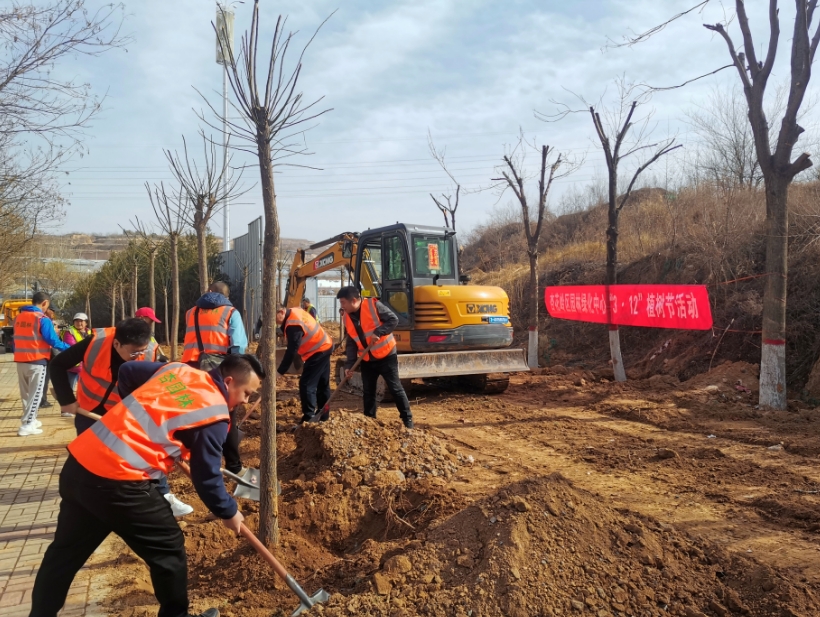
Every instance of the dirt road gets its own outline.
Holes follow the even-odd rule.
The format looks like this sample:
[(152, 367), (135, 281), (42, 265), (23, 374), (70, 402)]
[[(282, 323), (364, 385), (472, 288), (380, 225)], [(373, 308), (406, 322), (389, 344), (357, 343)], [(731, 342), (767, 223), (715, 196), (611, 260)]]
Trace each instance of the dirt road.
[[(330, 422), (292, 431), (298, 412), (295, 378), (290, 378), (278, 410), (280, 471), (283, 484), (280, 557), (310, 592), (322, 585), (334, 595), (321, 614), (397, 617), (432, 615), (521, 617), (535, 615), (728, 617), (732, 615), (807, 617), (820, 613), (820, 423), (811, 409), (764, 413), (755, 408), (756, 367), (729, 363), (682, 385), (665, 376), (618, 385), (589, 372), (558, 368), (545, 374), (516, 376), (505, 394), (488, 396), (451, 393), (418, 384), (410, 393), (418, 431), (405, 432), (392, 405), (382, 405), (377, 422), (359, 414), (360, 399), (343, 394)], [(293, 598), (249, 549), (208, 516), (183, 478), (171, 478), (174, 491), (198, 508), (184, 523), (195, 606), (217, 605), (229, 617), (257, 617), (291, 613)], [(111, 613), (133, 616), (152, 614), (142, 565), (119, 563), (124, 585), (110, 601)], [(258, 462), (258, 421), (251, 419), (243, 446), (246, 465)], [(241, 504), (252, 527), (258, 522), (257, 504)]]

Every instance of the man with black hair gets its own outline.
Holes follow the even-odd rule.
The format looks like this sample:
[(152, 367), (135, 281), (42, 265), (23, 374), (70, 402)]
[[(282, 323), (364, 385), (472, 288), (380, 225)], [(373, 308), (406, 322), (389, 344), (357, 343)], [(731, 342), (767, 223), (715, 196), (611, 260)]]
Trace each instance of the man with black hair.
[(61, 341), (54, 328), (53, 321), (46, 315), (51, 301), (47, 293), (38, 291), (34, 293), (31, 305), (22, 307), (14, 322), (14, 360), (17, 366), (18, 382), (23, 409), (21, 424), (18, 430), (18, 436), (28, 436), (42, 433), (41, 423), (37, 418), (37, 412), (47, 386), (46, 371), (52, 348), (61, 351), (67, 349), (68, 345)]
[(357, 358), (369, 345), (371, 346), (360, 365), (363, 391), (364, 414), (375, 419), (377, 410), (376, 391), (378, 379), (381, 375), (394, 399), (404, 426), (411, 430), (414, 426), (409, 401), (399, 378), (396, 344), (392, 334), (399, 322), (398, 318), (392, 310), (375, 298), (362, 298), (358, 289), (352, 286), (341, 287), (337, 294), (344, 316), (345, 329), (347, 334), (345, 370), (348, 377), (352, 376), (352, 368)]
[[(145, 353), (151, 342), (151, 326), (141, 318), (129, 318), (121, 322), (114, 328), (95, 329), (89, 337), (57, 356), (51, 363), (52, 381), (55, 391), (55, 396), (60, 404), (64, 415), (75, 414), (75, 426), (78, 436), (92, 426), (95, 421), (75, 412), (78, 407), (102, 416), (120, 400), (117, 388), (120, 367), (126, 362), (134, 360), (152, 362), (153, 358), (146, 358)], [(194, 508), (175, 497), (168, 488), (167, 481), (163, 478), (158, 483), (158, 489), (171, 506), (176, 517), (192, 513)], [(69, 369), (80, 361), (84, 362), (78, 381), (76, 399), (70, 386)]]
[[(157, 617), (190, 617), (187, 589), (187, 561), (184, 538), (168, 504), (151, 486), (158, 478), (169, 473), (177, 459), (190, 457), (191, 478), (195, 489), (207, 508), (230, 530), (239, 534), (244, 517), (226, 490), (220, 471), (223, 445), (227, 437), (230, 412), (258, 390), (265, 373), (258, 360), (252, 355), (234, 355), (207, 373), (181, 363), (126, 362), (119, 370), (118, 395), (122, 400), (68, 446), (69, 456), (60, 475), (60, 510), (54, 539), (45, 554), (34, 584), (30, 617), (55, 617), (64, 604), (74, 576), (110, 533), (116, 533), (149, 567), (155, 595), (161, 605)], [(198, 617), (219, 617), (219, 610), (209, 608)]]

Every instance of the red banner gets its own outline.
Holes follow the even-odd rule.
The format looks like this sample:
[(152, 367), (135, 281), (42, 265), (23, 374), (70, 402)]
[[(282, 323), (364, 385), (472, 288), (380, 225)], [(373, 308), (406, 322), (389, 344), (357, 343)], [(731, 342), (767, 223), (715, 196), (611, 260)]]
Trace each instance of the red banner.
[(565, 286), (547, 287), (545, 291), (545, 301), (550, 316), (563, 319), (615, 325), (698, 330), (709, 330), (713, 323), (707, 289), (701, 285), (601, 285), (597, 286)]

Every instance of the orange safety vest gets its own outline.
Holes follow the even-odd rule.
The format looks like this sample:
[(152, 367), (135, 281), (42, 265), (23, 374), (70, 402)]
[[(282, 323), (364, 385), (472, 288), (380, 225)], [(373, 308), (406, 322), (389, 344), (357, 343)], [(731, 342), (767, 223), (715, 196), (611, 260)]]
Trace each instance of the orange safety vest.
[(313, 355), (326, 351), (332, 348), (332, 340), (317, 321), (306, 311), (298, 308), (290, 308), (283, 326), (283, 330), (290, 326), (295, 326), (300, 327), (303, 331), (303, 335), (298, 353), (304, 362)]
[(155, 338), (152, 336), (143, 356), (145, 361), (156, 362), (160, 351), (159, 346)]
[(51, 346), (42, 338), (40, 330), (40, 321), (46, 316), (39, 309), (35, 311), (21, 311), (15, 319), (13, 329), (14, 353), (14, 362), (28, 363), (50, 359)]
[[(360, 323), (368, 344), (374, 341), (373, 333), (382, 323), (376, 307), (377, 300), (373, 298), (363, 298), (360, 309)], [(397, 347), (392, 333), (388, 335), (376, 338), (373, 347), (363, 360), (368, 361), (373, 358), (381, 359), (386, 357)], [(345, 312), (345, 326), (347, 334), (355, 341), (360, 352), (364, 350), (366, 346), (360, 339), (357, 331), (349, 315)]]
[(181, 363), (172, 363), (162, 367), (142, 386), (116, 405), (88, 430), (84, 432), (68, 445), (68, 449), (76, 460), (91, 473), (111, 480), (136, 481), (158, 478), (170, 472), (176, 459), (187, 458), (189, 452), (175, 435), (176, 431), (212, 424), (219, 421), (229, 421), (229, 410), (224, 395), (209, 374)]
[[(112, 353), (116, 353), (113, 348), (113, 344), (116, 329), (110, 327), (93, 330), (93, 339), (88, 347), (84, 356), (82, 369), (79, 374), (77, 389), (77, 400), (79, 407), (87, 411), (95, 410), (102, 403), (107, 412), (121, 400), (112, 375), (111, 366)], [(145, 353), (134, 359), (136, 361), (152, 361)]]
[(182, 361), (187, 363), (198, 361), (200, 354), (196, 330), (196, 322), (195, 318), (198, 313), (199, 330), (203, 345), (203, 352), (207, 354), (217, 354), (228, 355), (231, 343), (228, 333), (228, 326), (230, 318), (235, 309), (231, 306), (224, 306), (211, 309), (202, 309), (195, 307), (186, 312), (186, 329)]

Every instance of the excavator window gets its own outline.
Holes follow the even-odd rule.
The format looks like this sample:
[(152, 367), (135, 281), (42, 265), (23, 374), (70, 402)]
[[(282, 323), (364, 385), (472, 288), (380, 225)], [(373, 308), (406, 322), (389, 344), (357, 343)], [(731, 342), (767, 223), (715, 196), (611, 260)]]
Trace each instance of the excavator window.
[(363, 249), (360, 276), (360, 281), (362, 288), (361, 293), (363, 297), (381, 297), (382, 283), (382, 252), (381, 239), (377, 241), (368, 243)]
[(385, 280), (392, 281), (405, 280), (407, 277), (407, 272), (404, 255), (402, 248), (402, 239), (398, 236), (390, 236), (385, 240), (386, 254), (386, 273)]
[(417, 277), (433, 277), (437, 275), (441, 278), (454, 278), (452, 239), (439, 236), (430, 236), (412, 235), (415, 272)]
[(408, 272), (404, 238), (398, 235), (389, 235), (384, 237), (385, 263), (385, 273), (384, 290), (382, 300), (388, 304), (397, 314), (400, 320), (400, 326), (409, 324), (409, 309), (410, 300), (408, 294)]

